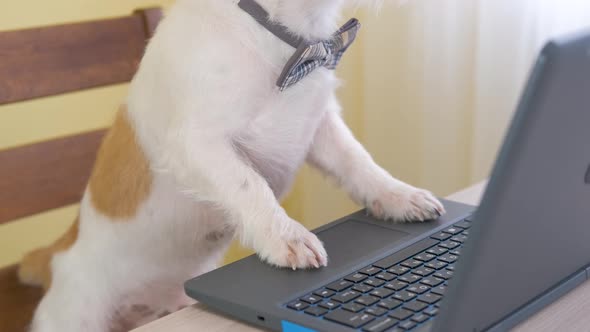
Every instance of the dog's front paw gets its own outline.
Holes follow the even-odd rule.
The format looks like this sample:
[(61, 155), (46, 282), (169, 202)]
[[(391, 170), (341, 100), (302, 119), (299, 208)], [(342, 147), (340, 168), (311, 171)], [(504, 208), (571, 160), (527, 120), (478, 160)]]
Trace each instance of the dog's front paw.
[(272, 236), (267, 239), (263, 249), (258, 252), (259, 256), (270, 264), (282, 267), (292, 268), (293, 270), (311, 268), (318, 268), (322, 266), (327, 266), (327, 254), (322, 243), (317, 236), (295, 221), (292, 221), (292, 225), (288, 225), (290, 229), (277, 236)]
[(389, 190), (385, 190), (370, 202), (367, 207), (372, 215), (380, 219), (397, 221), (401, 222), (418, 221), (422, 221), (435, 219), (446, 213), (444, 206), (440, 202), (432, 193), (426, 190), (415, 188), (409, 185), (402, 184), (394, 186)]

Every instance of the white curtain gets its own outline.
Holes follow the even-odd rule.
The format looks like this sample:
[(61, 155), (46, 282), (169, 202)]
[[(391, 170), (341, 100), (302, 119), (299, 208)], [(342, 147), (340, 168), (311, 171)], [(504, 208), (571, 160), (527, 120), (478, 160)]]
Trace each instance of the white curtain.
[[(475, 102), (473, 161), (471, 170), (472, 180), (486, 177), (500, 141), (498, 133), (502, 131), (509, 120), (517, 102), (521, 89), (527, 78), (529, 70), (538, 52), (545, 42), (550, 38), (590, 28), (590, 0), (513, 0), (489, 1), (479, 0), (478, 49), (476, 79), (477, 92)], [(497, 66), (493, 63), (499, 60)]]
[(590, 27), (590, 0), (411, 0), (400, 6), (385, 6), (379, 15), (368, 14), (364, 16), (365, 28), (362, 39), (363, 93), (362, 126), (359, 136), (378, 161), (395, 175), (421, 186), (426, 186), (441, 194), (446, 194), (487, 177), (535, 56), (548, 38)]

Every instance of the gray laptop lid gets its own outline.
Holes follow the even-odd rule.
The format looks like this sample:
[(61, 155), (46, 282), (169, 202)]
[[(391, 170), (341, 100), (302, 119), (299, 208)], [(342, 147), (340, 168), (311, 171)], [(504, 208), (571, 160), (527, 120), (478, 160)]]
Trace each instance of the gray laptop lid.
[(534, 70), (495, 167), (489, 187), (475, 217), (475, 224), (442, 307), (441, 314), (435, 322), (434, 331), (476, 331), (488, 329), (515, 312), (590, 263), (590, 35), (586, 34), (553, 42), (545, 47)]

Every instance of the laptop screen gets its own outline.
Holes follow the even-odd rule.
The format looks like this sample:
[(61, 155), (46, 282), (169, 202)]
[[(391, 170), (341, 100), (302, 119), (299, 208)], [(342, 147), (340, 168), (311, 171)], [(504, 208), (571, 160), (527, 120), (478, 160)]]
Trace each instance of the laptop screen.
[(473, 229), (442, 307), (441, 314), (435, 323), (436, 331), (462, 331), (485, 330), (514, 314), (529, 303), (588, 265), (590, 261), (590, 186), (585, 180), (590, 158), (590, 33), (549, 44), (543, 51), (535, 68), (498, 159), (487, 191), (476, 215)]

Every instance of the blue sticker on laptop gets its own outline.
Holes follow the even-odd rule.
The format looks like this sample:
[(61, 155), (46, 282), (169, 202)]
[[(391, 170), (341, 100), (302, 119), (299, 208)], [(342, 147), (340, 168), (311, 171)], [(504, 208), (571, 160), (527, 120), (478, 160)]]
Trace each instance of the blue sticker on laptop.
[(314, 330), (295, 324), (287, 321), (282, 320), (284, 321), (281, 321), (282, 327), (282, 331), (285, 332), (316, 332), (318, 331)]

